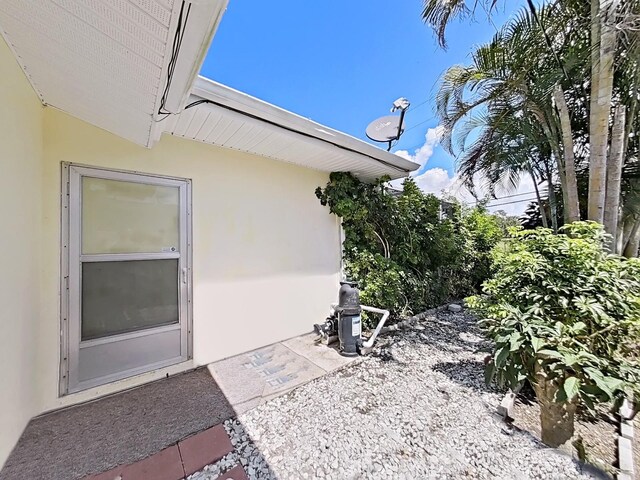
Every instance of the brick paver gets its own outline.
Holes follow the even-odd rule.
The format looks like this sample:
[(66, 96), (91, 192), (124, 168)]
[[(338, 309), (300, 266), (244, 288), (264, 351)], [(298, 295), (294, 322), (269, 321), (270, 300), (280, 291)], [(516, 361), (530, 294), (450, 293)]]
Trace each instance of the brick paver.
[[(179, 480), (200, 470), (205, 466), (214, 463), (233, 450), (231, 442), (222, 424), (220, 424), (185, 439), (151, 456), (132, 464), (119, 466), (106, 472), (86, 477), (85, 480)], [(247, 480), (243, 467), (239, 465), (220, 477), (231, 480)]]
[(215, 462), (233, 450), (233, 446), (222, 424), (209, 429), (180, 441), (178, 444), (184, 467), (185, 474), (190, 475)]

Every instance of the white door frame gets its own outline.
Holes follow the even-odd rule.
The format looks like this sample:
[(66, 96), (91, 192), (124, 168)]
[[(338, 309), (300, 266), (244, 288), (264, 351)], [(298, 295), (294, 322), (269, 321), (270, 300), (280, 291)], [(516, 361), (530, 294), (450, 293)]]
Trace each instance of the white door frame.
[[(191, 206), (191, 181), (187, 179), (81, 165), (62, 162), (62, 254), (61, 277), (61, 342), (59, 395), (61, 396), (186, 361), (192, 358), (192, 247)], [(179, 226), (180, 230), (180, 252), (95, 255), (81, 255), (81, 180), (82, 176), (147, 184), (178, 187), (180, 202)], [(91, 340), (81, 341), (81, 261), (136, 260), (166, 259), (177, 258), (180, 279), (178, 292), (179, 324), (168, 325)], [(119, 340), (133, 339), (151, 334), (180, 330), (180, 356), (151, 364), (129, 369), (88, 381), (80, 382), (78, 378), (78, 364), (80, 349)]]

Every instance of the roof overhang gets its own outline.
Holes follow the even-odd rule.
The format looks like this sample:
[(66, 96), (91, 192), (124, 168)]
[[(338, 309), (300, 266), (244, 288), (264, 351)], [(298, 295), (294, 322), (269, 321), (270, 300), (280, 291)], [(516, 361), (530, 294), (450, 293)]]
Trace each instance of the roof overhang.
[(164, 132), (214, 145), (238, 150), (323, 171), (350, 171), (364, 179), (404, 177), (419, 166), (365, 142), (210, 80), (197, 76), (213, 36), (229, 0), (94, 0), (81, 2), (73, 0), (13, 0), (0, 3), (0, 31), (43, 104), (57, 108), (98, 127), (143, 146), (152, 147)]
[(238, 150), (327, 172), (338, 171), (349, 171), (361, 178), (370, 180), (387, 175), (393, 179), (406, 176), (419, 165), (358, 139), (203, 77), (196, 80), (187, 108), (178, 115), (173, 115), (162, 122), (164, 131), (173, 135), (227, 148)]
[[(185, 104), (210, 43), (227, 4), (227, 0), (97, 0), (80, 2), (73, 0), (13, 0), (0, 3), (0, 31), (43, 104), (55, 107), (87, 122), (144, 146), (150, 146), (157, 140), (156, 121), (164, 116), (159, 111), (179, 112)], [(180, 40), (177, 50), (176, 39)]]

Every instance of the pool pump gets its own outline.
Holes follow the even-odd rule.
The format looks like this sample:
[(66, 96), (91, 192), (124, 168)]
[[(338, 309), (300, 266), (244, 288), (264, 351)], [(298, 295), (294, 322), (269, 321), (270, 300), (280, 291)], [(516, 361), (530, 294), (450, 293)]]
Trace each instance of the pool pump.
[[(341, 355), (350, 357), (362, 354), (367, 349), (371, 347), (389, 315), (389, 311), (361, 305), (359, 297), (358, 283), (350, 281), (342, 281), (338, 296), (338, 304), (332, 304), (330, 314), (324, 323), (314, 325), (314, 330), (318, 335), (327, 340), (327, 344), (337, 336), (339, 343), (339, 351)], [(365, 341), (362, 337), (362, 319), (361, 314), (363, 310), (378, 313), (383, 315), (373, 334)]]

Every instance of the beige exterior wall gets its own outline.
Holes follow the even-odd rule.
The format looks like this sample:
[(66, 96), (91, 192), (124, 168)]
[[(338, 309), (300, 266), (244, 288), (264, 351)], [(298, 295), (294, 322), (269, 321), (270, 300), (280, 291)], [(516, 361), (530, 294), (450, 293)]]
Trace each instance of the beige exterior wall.
[(135, 382), (152, 378), (158, 373), (58, 399), (59, 324), (60, 221), (61, 161), (94, 166), (187, 178), (192, 179), (193, 268), (193, 364), (201, 365), (310, 331), (313, 323), (323, 319), (336, 295), (340, 269), (340, 238), (338, 220), (317, 202), (314, 192), (317, 186), (327, 184), (328, 174), (288, 164), (166, 135), (152, 150), (140, 147), (48, 107), (45, 111), (44, 125), (43, 258), (43, 316), (41, 320), (38, 349), (41, 353), (38, 371), (39, 403), (41, 410), (48, 410), (128, 386)]
[(38, 411), (37, 388), (34, 380), (38, 353), (34, 345), (38, 332), (40, 313), (39, 291), (40, 275), (39, 266), (41, 231), (42, 159), (42, 115), (44, 109), (4, 40), (0, 37), (0, 163), (0, 217), (2, 224), (0, 239), (0, 249), (3, 253), (0, 280), (0, 416), (0, 468), (27, 422)]
[[(340, 232), (338, 220), (320, 205), (314, 194), (315, 187), (326, 184), (329, 174), (165, 135), (153, 149), (142, 148), (52, 108), (44, 108), (5, 43), (0, 38), (0, 159), (3, 169), (0, 178), (0, 217), (3, 227), (0, 245), (4, 252), (0, 286), (0, 362), (0, 467), (4, 462), (29, 419), (43, 412), (86, 400), (259, 347), (310, 331), (313, 324), (323, 319), (336, 295), (340, 272)], [(59, 398), (61, 219), (61, 162), (186, 178), (192, 179), (193, 274), (193, 361), (63, 397)]]

